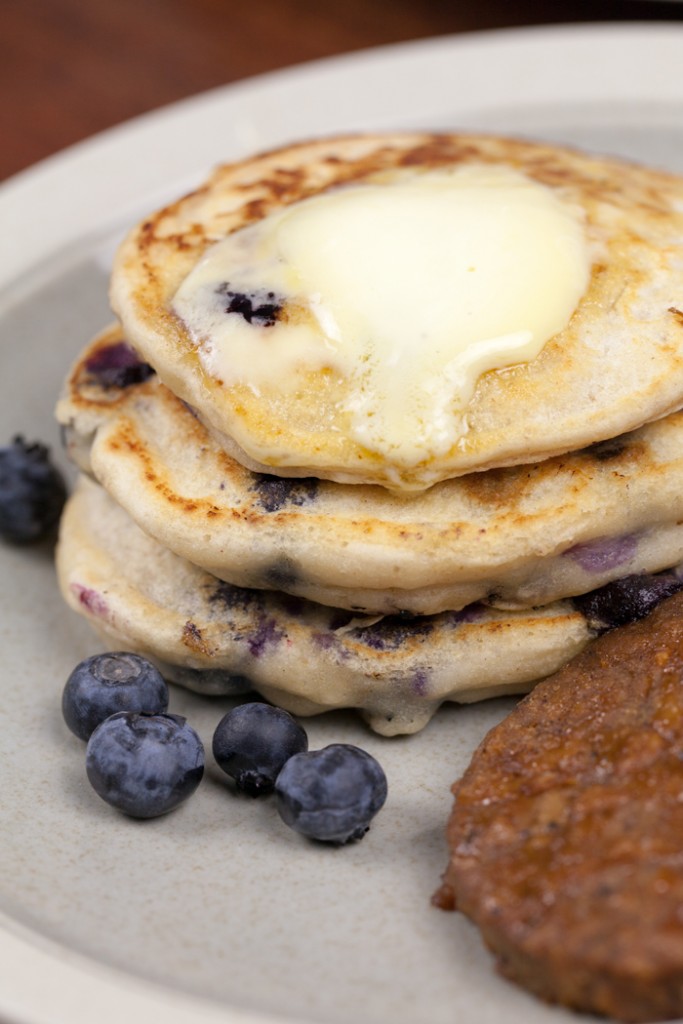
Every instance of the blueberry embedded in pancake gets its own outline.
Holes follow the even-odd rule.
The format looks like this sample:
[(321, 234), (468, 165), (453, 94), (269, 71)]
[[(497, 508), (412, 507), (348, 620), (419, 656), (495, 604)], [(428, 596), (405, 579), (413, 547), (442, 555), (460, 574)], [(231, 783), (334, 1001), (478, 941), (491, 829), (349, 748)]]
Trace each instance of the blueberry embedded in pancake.
[(248, 323), (267, 327), (275, 324), (284, 308), (284, 301), (278, 298), (273, 291), (258, 291), (249, 293), (232, 290), (228, 281), (219, 283), (214, 293), (225, 298), (224, 314), (238, 314)]
[[(132, 393), (139, 394), (140, 388), (155, 377), (154, 369), (143, 360), (123, 335), (118, 324), (112, 324), (98, 334), (77, 359), (69, 372), (64, 394), (55, 413), (61, 427), (64, 446), (71, 460), (81, 469), (89, 472), (90, 448), (99, 425), (115, 408), (125, 407)], [(67, 411), (61, 414), (66, 405)]]
[(602, 633), (645, 617), (664, 600), (683, 589), (683, 578), (677, 569), (654, 575), (650, 574), (629, 575), (614, 581), (585, 595), (579, 595), (573, 599), (574, 606), (584, 615), (590, 627), (598, 633)]
[(125, 388), (143, 382), (153, 375), (154, 371), (150, 365), (144, 362), (127, 342), (114, 336), (101, 344), (87, 357), (83, 370), (94, 386), (98, 386), (106, 390), (110, 388)]
[(314, 478), (291, 479), (264, 474), (254, 474), (253, 482), (250, 489), (256, 494), (259, 505), (267, 512), (278, 512), (287, 505), (302, 506), (315, 500), (318, 490), (318, 481)]

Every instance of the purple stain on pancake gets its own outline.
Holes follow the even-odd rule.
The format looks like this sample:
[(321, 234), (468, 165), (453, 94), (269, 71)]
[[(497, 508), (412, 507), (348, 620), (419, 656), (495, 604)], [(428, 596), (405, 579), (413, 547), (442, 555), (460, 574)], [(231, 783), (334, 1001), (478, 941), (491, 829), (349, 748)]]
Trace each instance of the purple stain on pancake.
[(72, 584), (71, 589), (81, 605), (87, 612), (96, 617), (104, 619), (109, 615), (109, 609), (107, 603), (102, 595), (90, 587), (86, 587), (79, 584)]
[[(246, 621), (249, 627), (253, 621), (253, 628), (244, 629), (244, 623), (232, 623), (233, 627), (241, 632), (239, 638), (246, 641), (251, 655), (256, 658), (264, 654), (268, 648), (278, 644), (286, 635), (286, 631), (278, 626), (275, 618), (266, 614), (263, 609), (267, 599), (266, 592), (234, 586), (224, 581), (218, 581), (206, 595), (210, 603), (219, 605), (228, 612), (240, 613), (251, 617)], [(287, 595), (283, 595), (281, 606), (284, 612), (292, 611), (300, 603), (295, 597), (290, 601)]]
[(428, 688), (429, 676), (426, 670), (422, 669), (417, 669), (412, 678), (411, 689), (414, 694), (419, 697), (426, 697), (428, 694)]
[(141, 360), (133, 348), (124, 341), (120, 341), (100, 348), (85, 362), (85, 369), (98, 385), (105, 389), (112, 388), (123, 388), (144, 382), (155, 373), (154, 369), (147, 363)]
[(487, 609), (481, 602), (474, 602), (457, 611), (449, 613), (449, 620), (451, 624), (455, 626), (480, 621), (486, 613)]
[(563, 552), (563, 556), (572, 559), (585, 571), (591, 573), (598, 573), (615, 569), (630, 562), (636, 554), (638, 543), (638, 536), (634, 534), (613, 538), (603, 538), (575, 545)]
[(264, 615), (260, 617), (257, 627), (247, 638), (247, 642), (249, 649), (251, 655), (255, 658), (261, 657), (270, 647), (277, 646), (286, 635), (284, 631), (277, 626), (276, 620), (271, 617)]
[(327, 651), (335, 649), (335, 648), (340, 649), (340, 638), (336, 636), (333, 632), (325, 632), (321, 631), (313, 634), (312, 637), (313, 642), (322, 650)]
[(251, 492), (255, 493), (257, 502), (263, 510), (269, 513), (277, 512), (289, 505), (301, 507), (315, 500), (318, 489), (318, 481), (314, 478), (282, 478), (266, 474), (254, 474), (254, 482), (250, 488)]

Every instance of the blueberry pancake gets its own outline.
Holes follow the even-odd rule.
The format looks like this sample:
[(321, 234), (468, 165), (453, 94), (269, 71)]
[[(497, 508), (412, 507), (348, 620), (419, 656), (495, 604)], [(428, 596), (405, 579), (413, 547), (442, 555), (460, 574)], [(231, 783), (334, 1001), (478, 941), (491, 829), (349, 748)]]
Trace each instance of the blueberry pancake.
[(63, 515), (57, 557), (60, 585), (67, 603), (90, 621), (110, 648), (135, 651), (156, 661), (168, 678), (194, 690), (211, 694), (238, 693), (253, 688), (278, 705), (303, 716), (335, 708), (358, 708), (374, 730), (386, 735), (414, 732), (424, 727), (443, 701), (469, 702), (501, 694), (526, 692), (538, 678), (549, 675), (582, 649), (596, 632), (585, 616), (567, 601), (532, 610), (505, 613), (474, 604), (461, 611), (426, 617), (363, 617), (272, 591), (250, 590), (229, 585), (169, 551), (142, 531), (99, 485), (83, 476)]
[(378, 486), (351, 486), (312, 478), (288, 479), (251, 472), (224, 452), (182, 400), (175, 397), (127, 344), (119, 327), (113, 326), (89, 345), (73, 367), (57, 411), (72, 459), (93, 474), (144, 530), (166, 547), (223, 580), (244, 587), (280, 590), (325, 604), (370, 614), (428, 614), (457, 610), (477, 600), (507, 608), (535, 606), (590, 591), (626, 574), (658, 571), (683, 561), (683, 414), (678, 412), (616, 439), (543, 462), (468, 475), (435, 485), (426, 492), (400, 495)]
[(416, 491), (473, 470), (534, 462), (628, 432), (683, 406), (683, 180), (669, 174), (549, 145), (495, 137), (415, 134), (338, 137), (297, 145), (218, 168), (204, 186), (144, 220), (121, 245), (113, 270), (110, 299), (130, 341), (173, 393), (188, 403), (224, 449), (252, 470)]

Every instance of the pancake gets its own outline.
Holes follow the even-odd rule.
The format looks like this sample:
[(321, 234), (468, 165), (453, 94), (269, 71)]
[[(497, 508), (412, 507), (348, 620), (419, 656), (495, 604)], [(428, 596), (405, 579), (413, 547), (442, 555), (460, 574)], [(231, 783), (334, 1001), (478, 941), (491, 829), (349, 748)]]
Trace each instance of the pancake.
[(164, 546), (221, 579), (243, 587), (281, 590), (316, 602), (361, 612), (430, 614), (459, 609), (477, 600), (503, 608), (530, 607), (587, 592), (628, 574), (659, 571), (683, 561), (683, 414), (677, 413), (609, 442), (541, 463), (469, 475), (439, 484), (424, 493), (400, 496), (377, 486), (352, 486), (310, 479), (290, 480), (253, 473), (224, 453), (185, 404), (173, 395), (127, 345), (120, 328), (113, 325), (90, 344), (73, 367), (56, 414), (66, 430), (68, 451), (81, 468), (93, 474), (137, 523)]
[[(113, 268), (110, 299), (129, 339), (172, 392), (190, 404), (224, 449), (252, 470), (411, 490), (476, 470), (537, 461), (628, 432), (683, 406), (683, 259), (680, 242), (683, 226), (683, 179), (605, 157), (593, 157), (555, 146), (495, 137), (418, 134), (337, 137), (293, 146), (220, 167), (201, 188), (145, 219), (122, 243)], [(333, 329), (321, 335), (313, 363), (304, 360), (293, 369), (272, 339), (282, 336), (279, 327), (313, 315), (257, 286), (250, 296), (234, 290), (226, 279), (211, 290), (212, 302), (226, 304), (215, 316), (248, 325), (244, 374), (237, 367), (237, 348), (227, 348), (213, 364), (216, 347), (178, 313), (181, 290), (195, 270), (227, 239), (239, 247), (271, 218), (300, 209), (295, 205), (369, 186), (425, 181), (425, 175), (483, 170), (491, 177), (508, 171), (583, 220), (589, 279), (565, 326), (551, 334), (535, 357), (508, 365), (496, 359), (473, 380), (474, 392), (464, 405), (439, 395), (441, 418), (447, 425), (437, 438), (407, 449), (371, 433), (376, 407), (365, 408), (364, 384), (331, 354)], [(424, 396), (426, 386), (418, 370), (412, 386), (410, 362), (399, 370), (406, 394)], [(477, 299), (486, 316), (501, 303), (502, 280)], [(367, 373), (387, 371), (389, 395), (399, 371), (369, 357)], [(528, 283), (532, 305), (543, 298), (535, 270)], [(409, 289), (406, 316), (422, 305), (422, 292)], [(437, 392), (443, 382), (437, 373), (427, 384)], [(363, 249), (363, 233), (349, 260)], [(417, 361), (421, 343), (406, 358)], [(376, 243), (369, 225), (366, 241)], [(258, 266), (250, 271), (258, 286)]]
[(61, 522), (56, 566), (64, 598), (74, 610), (87, 617), (110, 648), (136, 651), (156, 661), (170, 679), (198, 691), (212, 694), (241, 692), (247, 685), (295, 714), (308, 715), (335, 708), (358, 708), (374, 730), (385, 735), (415, 732), (424, 727), (443, 701), (469, 702), (496, 695), (527, 691), (536, 680), (552, 673), (586, 645), (593, 635), (583, 615), (564, 602), (527, 612), (499, 612), (476, 604), (461, 612), (414, 619), (399, 617), (361, 620), (349, 613), (275, 593), (231, 587), (167, 550), (141, 530), (100, 486), (84, 477), (69, 500)]

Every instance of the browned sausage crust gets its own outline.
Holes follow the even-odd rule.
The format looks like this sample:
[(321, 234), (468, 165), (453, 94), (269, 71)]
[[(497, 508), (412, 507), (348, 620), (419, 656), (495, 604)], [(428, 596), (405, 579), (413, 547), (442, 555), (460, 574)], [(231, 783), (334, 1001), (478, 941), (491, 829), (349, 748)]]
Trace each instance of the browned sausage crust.
[(448, 827), (451, 858), (437, 902), (460, 910), (477, 923), (503, 974), (546, 1000), (628, 1021), (657, 1021), (683, 1016), (683, 592), (665, 601), (647, 618), (603, 636), (565, 668), (541, 684), (483, 740), (463, 778), (453, 788), (456, 799)]

